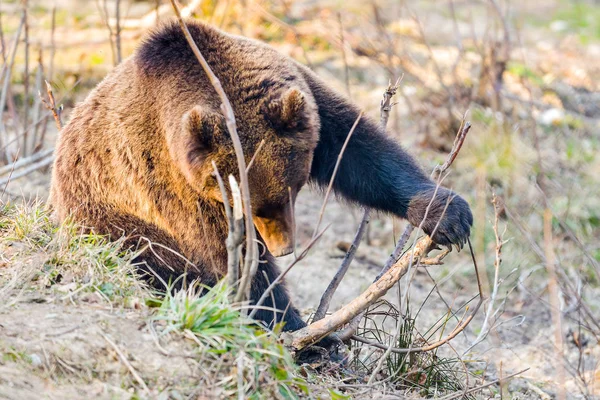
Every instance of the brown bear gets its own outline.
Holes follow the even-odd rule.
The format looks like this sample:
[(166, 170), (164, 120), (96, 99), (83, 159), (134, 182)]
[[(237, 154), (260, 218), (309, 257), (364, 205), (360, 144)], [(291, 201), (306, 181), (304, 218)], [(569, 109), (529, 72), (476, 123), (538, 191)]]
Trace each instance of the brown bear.
[[(219, 97), (192, 52), (177, 23), (171, 22), (149, 34), (135, 53), (106, 77), (74, 111), (70, 121), (60, 134), (53, 171), (50, 201), (60, 221), (70, 217), (99, 233), (118, 238), (125, 235), (129, 245), (152, 244), (135, 259), (143, 274), (159, 288), (164, 288), (160, 281), (171, 282), (184, 275), (187, 282), (197, 278), (205, 285), (213, 285), (226, 273), (227, 257), (225, 243), (228, 230), (222, 199), (212, 167), (213, 161), (223, 176), (238, 176), (233, 147), (220, 107)], [(258, 272), (252, 284), (251, 301), (256, 301), (279, 273), (273, 257), (292, 252), (293, 237), (290, 195), (294, 201), (299, 190), (308, 182), (323, 186), (329, 183), (340, 150), (359, 113), (358, 108), (332, 90), (312, 71), (261, 42), (228, 34), (209, 26), (189, 20), (187, 24), (199, 48), (221, 83), (233, 107), (245, 156), (249, 161), (264, 138), (265, 143), (249, 171), (252, 209), (258, 238), (266, 244)], [(334, 191), (349, 201), (406, 218), (414, 225), (420, 225), (436, 186), (406, 151), (386, 136), (384, 130), (370, 118), (363, 116), (349, 142), (334, 182)], [(432, 239), (440, 245), (463, 245), (470, 234), (472, 215), (467, 202), (449, 190), (440, 187), (423, 224), (426, 233), (431, 234), (440, 221)], [(278, 309), (276, 321), (285, 320), (284, 330), (296, 330), (306, 325), (292, 306), (283, 283), (278, 285), (264, 306)], [(274, 322), (274, 311), (261, 311), (255, 315), (268, 326)]]

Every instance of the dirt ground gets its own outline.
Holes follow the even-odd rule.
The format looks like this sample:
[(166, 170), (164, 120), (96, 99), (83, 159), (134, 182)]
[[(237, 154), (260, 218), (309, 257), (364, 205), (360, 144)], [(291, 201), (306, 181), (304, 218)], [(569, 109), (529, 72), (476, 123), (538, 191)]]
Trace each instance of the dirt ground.
[[(66, 286), (63, 292), (26, 289), (5, 291), (0, 287), (0, 399), (135, 398), (135, 392), (158, 399), (220, 396), (218, 381), (211, 387), (194, 388), (203, 366), (192, 356), (193, 346), (187, 341), (157, 336), (148, 321), (152, 313), (147, 307), (114, 307), (98, 294), (88, 293), (73, 301)], [(470, 376), (467, 387), (483, 377), (487, 383), (523, 370), (517, 377), (477, 394), (482, 398), (553, 399), (559, 395), (557, 383), (564, 379), (567, 399), (600, 398), (600, 346), (594, 336), (581, 329), (581, 312), (572, 297), (562, 292), (560, 299), (565, 360), (556, 348), (544, 266), (527, 245), (528, 238), (510, 225), (506, 233), (494, 328), (484, 340), (472, 347), (482, 327), (485, 304), (469, 327), (435, 356), (461, 357)], [(480, 197), (478, 175), (485, 167), (484, 191), (497, 182), (509, 205), (519, 213), (528, 229), (541, 233), (540, 210), (543, 204), (535, 184), (535, 147), (525, 140), (532, 132), (517, 130), (529, 117), (544, 119), (546, 111), (515, 108), (505, 114), (515, 118), (509, 130), (520, 134), (512, 143), (513, 152), (502, 153), (503, 142), (495, 141), (496, 132), (488, 128), (492, 120), (505, 120), (487, 108), (471, 110), (475, 125), (447, 183), (471, 201), (483, 240), (476, 253), (489, 279), (493, 278), (494, 244), (490, 226), (494, 214)], [(600, 41), (589, 37), (587, 25), (571, 33), (564, 26), (575, 7), (560, 1), (544, 3), (525, 1), (515, 6), (518, 22), (528, 30), (515, 40), (519, 62), (503, 84), (511, 93), (528, 99), (527, 91), (515, 75), (537, 74), (561, 80), (592, 94), (600, 93)], [(541, 152), (549, 170), (564, 180), (552, 183), (559, 215), (584, 221), (585, 249), (600, 261), (598, 225), (595, 220), (600, 188), (597, 181), (600, 113), (586, 117), (578, 115), (574, 132), (544, 126)], [(308, 319), (345, 255), (343, 250), (353, 238), (363, 210), (330, 198), (321, 226), (330, 226), (306, 258), (297, 264), (286, 277), (294, 301)], [(478, 294), (470, 254), (452, 252), (443, 265), (416, 271), (408, 289), (412, 315), (422, 306), (415, 324), (422, 334), (451, 309), (455, 311)], [(371, 220), (368, 243), (362, 243), (353, 264), (333, 299), (332, 311), (347, 303), (368, 287), (391, 252), (406, 222), (379, 214)], [(68, 71), (60, 85), (68, 86), (81, 77), (80, 90), (74, 97), (79, 101), (111, 66), (103, 27), (94, 26), (86, 30), (62, 32), (61, 62)], [(449, 99), (445, 99), (424, 118), (409, 119), (418, 87), (437, 80), (435, 68), (429, 67), (426, 81), (416, 83), (408, 79), (390, 122), (390, 131), (415, 153), (427, 170), (444, 159), (446, 153), (426, 147), (429, 137), (425, 135)], [(388, 82), (382, 66), (372, 67), (366, 59), (351, 54), (348, 61), (355, 72), (350, 78), (352, 98), (376, 118), (381, 92)], [(438, 5), (425, 1), (418, 5), (436, 55), (442, 66), (454, 58), (457, 50), (444, 45), (456, 33), (446, 11), (435, 12)], [(300, 194), (296, 205), (297, 251), (301, 250), (313, 234), (323, 200), (323, 193), (307, 187)], [(308, 52), (319, 73), (340, 91), (344, 91), (341, 56), (337, 49), (321, 51), (316, 40)], [(49, 172), (35, 172), (8, 185), (7, 192), (13, 201), (48, 198)], [(587, 263), (584, 257), (572, 257), (573, 241), (562, 235), (556, 247), (561, 268), (576, 277)], [(473, 9), (470, 18), (459, 21), (459, 30), (483, 37), (490, 28), (480, 9)], [(600, 319), (598, 281), (573, 278), (587, 294), (592, 315)], [(277, 44), (281, 50), (305, 62), (292, 33), (287, 32), (286, 42)], [(17, 276), (21, 266), (3, 263), (0, 254), (0, 277), (3, 283)], [(412, 61), (423, 64), (428, 47), (419, 42)], [(314, 28), (322, 37), (332, 38), (330, 29), (299, 24), (300, 33)], [(389, 28), (415, 36), (415, 25), (410, 23)], [(382, 390), (365, 396), (369, 398), (403, 398)], [(140, 34), (125, 31), (127, 50), (133, 46)], [(94, 37), (93, 43), (86, 43), (80, 57), (75, 43)], [(129, 11), (132, 17), (147, 11), (136, 3)], [(307, 1), (296, 7), (311, 9), (325, 4)], [(397, 304), (398, 292), (392, 288), (385, 299)], [(556, 12), (555, 25), (542, 25), (544, 18)], [(560, 377), (556, 362), (565, 362), (566, 376)], [(282, 268), (293, 260), (292, 254), (277, 261)], [(543, 100), (553, 105), (560, 103), (544, 91)], [(72, 1), (63, 1), (58, 7), (73, 9)], [(279, 31), (272, 29), (258, 32), (265, 37)], [(348, 10), (361, 7), (361, 2), (352, 2)], [(96, 19), (90, 17), (81, 21), (92, 25)], [(49, 134), (46, 143), (51, 146), (55, 135)], [(153, 388), (151, 393), (144, 392), (145, 383)], [(406, 278), (399, 287), (406, 292)], [(590, 129), (579, 128), (580, 120)], [(580, 164), (568, 160), (583, 158)], [(29, 262), (45, 262), (34, 257)], [(501, 228), (511, 221), (503, 219)], [(91, 8), (81, 14), (96, 12)]]

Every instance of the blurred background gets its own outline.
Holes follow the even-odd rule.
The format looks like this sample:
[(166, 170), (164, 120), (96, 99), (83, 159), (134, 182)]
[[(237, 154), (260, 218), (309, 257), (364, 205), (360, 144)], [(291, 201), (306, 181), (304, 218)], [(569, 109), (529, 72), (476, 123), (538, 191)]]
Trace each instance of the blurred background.
[[(451, 359), (454, 371), (461, 366), (475, 379), (493, 380), (525, 368), (530, 369), (489, 395), (525, 398), (597, 398), (600, 394), (600, 183), (600, 1), (414, 0), (317, 1), (313, 0), (194, 0), (181, 3), (183, 13), (229, 32), (262, 40), (313, 69), (338, 91), (345, 94), (377, 120), (382, 95), (389, 82), (402, 78), (387, 127), (390, 134), (416, 155), (427, 172), (444, 161), (465, 116), (473, 125), (463, 148), (444, 183), (466, 197), (476, 216), (472, 239), (487, 299), (473, 324), (435, 357)], [(47, 105), (47, 80), (64, 122), (68, 122), (71, 111), (115, 65), (131, 54), (146, 32), (174, 15), (168, 1), (100, 0), (2, 1), (0, 7), (2, 59), (0, 109), (0, 185), (3, 201), (47, 199), (52, 151), (58, 132)], [(477, 292), (471, 257), (466, 251), (449, 255), (444, 265), (417, 271), (406, 286), (409, 300), (400, 307), (422, 341), (442, 336), (441, 331), (429, 329), (448, 314), (458, 320)], [(332, 225), (308, 257), (292, 270), (288, 279), (294, 300), (309, 315), (338, 267), (362, 217), (362, 210), (331, 198), (323, 220)], [(334, 298), (334, 308), (346, 303), (371, 284), (407, 223), (385, 215), (375, 215), (353, 265)], [(323, 199), (308, 188), (301, 193), (296, 210), (299, 247), (310, 240)], [(389, 300), (397, 306), (398, 293), (390, 291)]]

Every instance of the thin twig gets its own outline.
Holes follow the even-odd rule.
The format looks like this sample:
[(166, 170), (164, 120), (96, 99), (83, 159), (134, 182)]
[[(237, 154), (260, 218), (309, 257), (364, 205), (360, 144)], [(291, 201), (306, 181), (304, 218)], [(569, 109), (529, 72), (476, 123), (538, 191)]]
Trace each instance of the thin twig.
[(335, 166), (326, 191), (317, 222), (317, 223), (313, 232), (313, 238), (317, 233), (323, 218), (325, 210), (333, 185), (338, 169), (344, 154), (346, 148), (359, 122), (362, 117), (363, 113), (361, 112), (358, 116), (350, 130), (340, 151), (337, 158)]
[(552, 211), (546, 206), (543, 216), (543, 229), (544, 247), (546, 259), (546, 267), (548, 274), (548, 284), (549, 300), (551, 307), (552, 321), (555, 345), (558, 352), (558, 356), (555, 361), (558, 381), (558, 388), (557, 399), (562, 400), (566, 399), (565, 386), (565, 368), (563, 363), (564, 351), (564, 346), (562, 328), (562, 321), (560, 309), (560, 305), (558, 283), (556, 271), (552, 227)]
[(217, 179), (220, 191), (222, 195), (229, 229), (226, 241), (226, 246), (228, 254), (228, 265), (227, 274), (228, 284), (231, 290), (229, 294), (230, 300), (234, 300), (238, 290), (237, 286), (239, 282), (239, 272), (241, 251), (241, 247), (244, 237), (244, 229), (242, 205), (240, 190), (234, 178), (230, 175), (229, 180), (232, 193), (233, 207), (232, 211), (226, 189), (221, 176), (214, 161), (212, 163), (215, 175)]
[[(444, 163), (440, 167), (439, 165), (434, 168), (431, 174), (432, 179), (438, 180), (444, 172), (448, 170), (455, 160), (463, 145), (471, 126), (470, 122), (465, 121), (466, 114), (465, 112), (459, 132), (456, 137), (452, 149)], [(376, 278), (375, 282), (383, 276), (399, 259), (408, 240), (415, 227), (409, 224), (401, 236), (394, 250), (386, 262), (381, 271)], [(343, 331), (338, 334), (341, 340), (347, 340), (352, 336), (358, 327), (360, 322), (364, 315), (364, 312), (355, 316), (351, 322), (345, 327)]]
[[(56, 49), (55, 30), (56, 32), (56, 6), (54, 5), (52, 9), (51, 20), (50, 48), (50, 53), (47, 80), (52, 82), (53, 78)], [(34, 143), (34, 152), (39, 151), (43, 146), (46, 135), (48, 119), (44, 118), (42, 122), (41, 134), (37, 143)]]
[(234, 113), (230, 102), (219, 80), (214, 73), (196, 44), (181, 14), (178, 6), (175, 0), (170, 0), (182, 30), (189, 45), (202, 67), (208, 78), (218, 95), (221, 101), (221, 108), (226, 120), (226, 124), (233, 143), (238, 165), (245, 215), (246, 237), (246, 251), (244, 268), (238, 292), (235, 299), (236, 302), (240, 302), (245, 298), (249, 298), (249, 292), (251, 283), (258, 266), (258, 252), (256, 240), (256, 234), (252, 218), (252, 213), (250, 199), (250, 193), (246, 170), (246, 164), (240, 140), (238, 135)]
[(504, 244), (503, 238), (498, 229), (500, 210), (499, 200), (498, 199), (495, 192), (492, 192), (492, 203), (494, 207), (494, 221), (493, 228), (495, 236), (496, 246), (495, 252), (494, 271), (495, 269), (492, 293), (489, 300), (482, 325), (478, 336), (473, 342), (462, 354), (466, 354), (474, 347), (487, 337), (492, 327), (488, 327), (490, 317), (494, 314), (493, 310), (498, 291), (499, 281), (499, 272), (502, 261), (502, 248)]
[[(36, 144), (38, 141), (38, 135), (40, 128), (40, 124), (36, 123), (40, 118), (42, 104), (41, 100), (38, 95), (35, 99), (33, 107), (34, 112), (31, 123), (27, 126), (26, 130), (33, 130), (33, 134), (31, 140), (31, 144), (28, 148), (30, 147), (32, 152), (35, 152)], [(40, 45), (38, 56), (38, 67), (36, 71), (35, 88), (35, 93), (40, 93), (43, 82), (43, 76), (44, 72), (43, 67), (43, 55), (41, 46)], [(24, 139), (24, 148), (26, 144)]]
[(329, 284), (322, 296), (318, 307), (313, 318), (313, 322), (318, 321), (325, 317), (334, 294), (345, 275), (355, 255), (363, 236), (367, 229), (370, 218), (370, 210), (366, 209), (364, 213), (363, 218), (356, 233), (355, 237), (340, 266), (334, 277)]
[[(23, 136), (22, 155), (27, 156), (28, 149), (27, 142), (28, 144), (29, 106), (29, 93), (30, 85), (29, 62), (30, 55), (29, 32), (29, 23), (28, 0), (22, 0), (23, 7), (24, 25), (24, 64), (23, 87), (24, 88), (23, 99), (24, 112), (23, 113), (23, 126), (25, 130), (25, 134)], [(4, 110), (1, 107), (0, 110)]]
[(50, 110), (54, 118), (59, 133), (63, 128), (63, 124), (61, 118), (62, 106), (57, 108), (51, 85), (47, 80), (46, 82), (46, 91), (47, 89), (48, 100), (44, 99), (40, 93), (39, 95), (47, 109)]
[[(10, 52), (10, 57), (8, 62), (4, 64), (3, 75), (2, 74), (3, 84), (0, 96), (0, 110), (4, 110), (11, 80), (11, 75), (13, 67), (18, 46), (19, 39), (25, 22), (25, 14), (23, 14), (13, 42), (13, 46)], [(8, 142), (8, 137), (2, 117), (0, 119), (0, 149)], [(7, 146), (3, 155), (0, 155), (0, 161), (4, 160), (9, 163), (10, 159), (9, 150)]]
[(311, 239), (300, 254), (287, 266), (267, 288), (253, 307), (253, 309), (249, 315), (249, 318), (253, 318), (258, 311), (260, 307), (270, 294), (275, 287), (282, 281), (290, 270), (307, 255), (309, 251), (318, 241), (326, 230), (328, 229), (329, 225), (327, 225), (324, 229)]
[(120, 349), (108, 336), (103, 333), (100, 333), (103, 337), (115, 351), (123, 363), (127, 368), (135, 379), (142, 387), (146, 394), (150, 394), (150, 390), (144, 381), (134, 368)]
[[(364, 235), (368, 230), (370, 218), (370, 208), (365, 208), (363, 216), (353, 241), (334, 277), (323, 294), (316, 312), (313, 318), (313, 323), (323, 318), (327, 312), (334, 294), (343, 279), (353, 260)], [(393, 105), (391, 101), (393, 97), (396, 93), (402, 80), (402, 75), (393, 86), (391, 80), (384, 92), (380, 107), (380, 124), (385, 131), (389, 118), (389, 114)], [(331, 181), (333, 183), (333, 176)]]
[(246, 168), (246, 172), (247, 174), (250, 170), (257, 156), (261, 150), (265, 143), (265, 139), (262, 139), (252, 157)]
[(531, 368), (527, 368), (522, 370), (518, 372), (508, 375), (504, 377), (474, 388), (469, 389), (461, 392), (452, 394), (444, 397), (439, 398), (439, 400), (451, 400), (460, 398), (464, 398), (465, 395), (470, 394), (501, 382), (521, 374), (529, 370)]
[[(116, 57), (117, 64), (120, 64), (122, 60), (121, 39), (121, 34), (122, 28), (121, 30), (120, 11), (120, 0), (115, 0), (115, 17), (116, 21), (115, 25), (116, 25), (115, 29), (116, 29), (115, 37)], [(107, 22), (108, 25), (108, 19)]]
[(339, 29), (340, 43), (340, 47), (342, 55), (342, 58), (344, 66), (344, 75), (347, 94), (351, 98), (350, 84), (349, 75), (349, 69), (346, 52), (345, 46), (344, 31), (341, 12), (337, 12), (337, 17)]

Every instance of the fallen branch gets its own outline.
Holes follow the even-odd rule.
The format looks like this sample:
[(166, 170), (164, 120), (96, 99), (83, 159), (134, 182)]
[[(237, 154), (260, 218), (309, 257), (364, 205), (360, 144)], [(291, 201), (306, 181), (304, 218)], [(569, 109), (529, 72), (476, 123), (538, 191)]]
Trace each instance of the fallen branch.
[(120, 349), (108, 336), (103, 333), (101, 333), (102, 336), (107, 342), (115, 351), (123, 363), (135, 379), (142, 387), (146, 394), (150, 394), (150, 390), (144, 381), (134, 368)]
[(313, 323), (306, 327), (293, 333), (293, 338), (292, 345), (294, 349), (299, 350), (318, 341), (332, 332), (343, 326), (385, 294), (407, 271), (410, 265), (416, 260), (426, 255), (432, 244), (430, 237), (425, 237), (415, 245), (413, 250), (402, 257), (377, 281), (372, 284), (368, 289), (341, 309), (321, 320)]
[(2, 167), (0, 167), (0, 176), (10, 173), (12, 171), (16, 171), (20, 169), (47, 157), (52, 156), (54, 149), (48, 149), (43, 151), (36, 153), (28, 157), (16, 159), (18, 160), (13, 163)]
[[(432, 248), (432, 241), (427, 235), (414, 244), (411, 251), (407, 252), (398, 260), (394, 260), (389, 268), (384, 267), (380, 277), (363, 293), (341, 309), (327, 317), (315, 322), (300, 330), (293, 333), (292, 348), (299, 350), (318, 341), (332, 332), (349, 323), (349, 327), (340, 333), (338, 337), (343, 340), (352, 336), (366, 309), (382, 296), (399, 280), (406, 274), (415, 261), (425, 264), (439, 264), (449, 252), (430, 259), (426, 258), (428, 253)], [(463, 118), (463, 122), (455, 140), (453, 148), (444, 164), (435, 168), (432, 173), (432, 178), (436, 177), (438, 181), (442, 174), (451, 166), (460, 150), (471, 127), (470, 123)], [(473, 261), (477, 276), (480, 299), (472, 314), (455, 328), (447, 338), (428, 346), (412, 349), (407, 349), (407, 352), (427, 351), (440, 346), (453, 338), (468, 325), (480, 307), (483, 300), (477, 267), (472, 250)], [(409, 225), (405, 231), (390, 258), (392, 261), (395, 254), (400, 254), (414, 227)]]
[(0, 186), (7, 185), (8, 183), (20, 178), (28, 175), (33, 172), (50, 165), (54, 161), (53, 157), (49, 157), (41, 160), (33, 164), (26, 168), (22, 169), (15, 173), (11, 174), (6, 178), (0, 180)]

